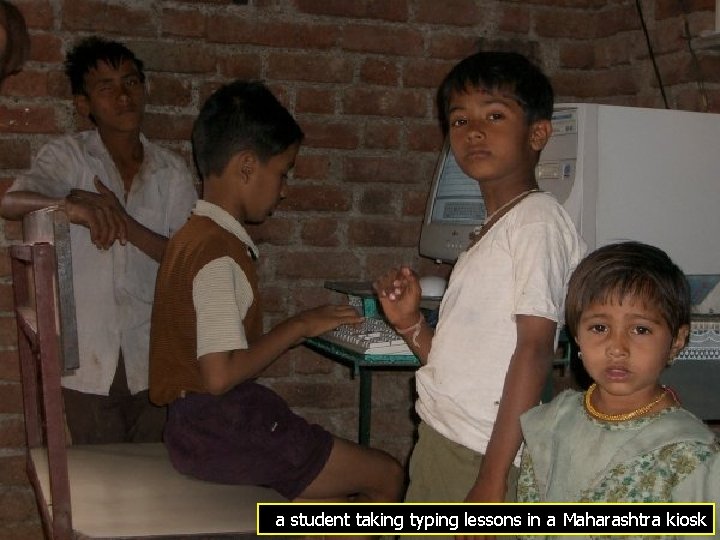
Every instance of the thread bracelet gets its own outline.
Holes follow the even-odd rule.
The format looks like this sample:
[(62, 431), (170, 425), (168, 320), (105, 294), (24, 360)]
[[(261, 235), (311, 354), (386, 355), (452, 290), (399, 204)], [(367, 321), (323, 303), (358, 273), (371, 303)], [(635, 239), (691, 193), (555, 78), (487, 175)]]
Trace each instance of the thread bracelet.
[(398, 334), (404, 337), (411, 333), (412, 333), (411, 337), (412, 343), (415, 347), (419, 347), (419, 343), (417, 342), (422, 326), (422, 325), (425, 320), (423, 315), (421, 311), (418, 321), (414, 324), (404, 329), (394, 329)]

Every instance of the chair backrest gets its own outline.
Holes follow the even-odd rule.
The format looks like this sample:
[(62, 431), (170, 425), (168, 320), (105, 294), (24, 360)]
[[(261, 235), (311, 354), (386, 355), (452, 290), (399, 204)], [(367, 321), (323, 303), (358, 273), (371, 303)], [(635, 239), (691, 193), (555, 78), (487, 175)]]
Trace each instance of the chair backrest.
[[(68, 346), (77, 350), (77, 334), (62, 335), (60, 320), (59, 282), (69, 277), (58, 276), (58, 267), (55, 246), (47, 241), (17, 245), (10, 247), (15, 306), (18, 329), (18, 350), (21, 369), (25, 423), (28, 448), (47, 447), (52, 505), (52, 519), (48, 514), (47, 504), (38, 504), (47, 537), (64, 540), (72, 538), (72, 525), (65, 428), (60, 380), (65, 365), (63, 351)], [(35, 471), (29, 470), (29, 478), (36, 479)], [(28, 458), (28, 468), (34, 467), (32, 459)], [(35, 485), (36, 494), (42, 491)]]

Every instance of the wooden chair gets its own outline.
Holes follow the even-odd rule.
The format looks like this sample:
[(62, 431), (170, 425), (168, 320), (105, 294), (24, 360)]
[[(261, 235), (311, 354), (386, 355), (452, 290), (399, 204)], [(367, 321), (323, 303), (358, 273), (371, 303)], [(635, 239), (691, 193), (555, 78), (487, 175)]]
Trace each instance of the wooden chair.
[(215, 484), (188, 478), (173, 470), (163, 444), (66, 445), (66, 439), (60, 379), (64, 366), (63, 351), (76, 347), (76, 336), (63, 336), (61, 332), (58, 280), (69, 279), (58, 271), (55, 246), (50, 243), (28, 243), (10, 247), (18, 334), (18, 348), (21, 366), (24, 408), (28, 453), (27, 470), (37, 498), (46, 538), (65, 540), (73, 538), (163, 538), (212, 537), (235, 538), (255, 535), (256, 502), (283, 502), (281, 495), (267, 488)]

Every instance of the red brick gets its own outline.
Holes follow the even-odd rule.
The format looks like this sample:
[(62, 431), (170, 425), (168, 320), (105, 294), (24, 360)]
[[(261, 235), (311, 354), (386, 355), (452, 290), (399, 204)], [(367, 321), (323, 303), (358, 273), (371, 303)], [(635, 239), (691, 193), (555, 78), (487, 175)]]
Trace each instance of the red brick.
[(128, 6), (117, 4), (109, 4), (105, 1), (93, 0), (76, 0), (64, 4), (62, 12), (62, 29), (69, 31), (85, 30), (97, 33), (125, 33), (130, 27), (134, 36), (151, 36), (155, 34), (152, 11), (149, 6), (145, 9), (134, 9)]
[(366, 256), (366, 270), (365, 275), (373, 279), (383, 274), (392, 268), (397, 268), (402, 265), (409, 265), (414, 268), (418, 267), (419, 258), (417, 245), (410, 247), (406, 247), (400, 248), (398, 247), (382, 249), (375, 249)]
[(715, 0), (685, 0), (681, 3), (676, 0), (655, 0), (654, 6), (655, 19), (659, 20), (671, 17), (675, 17), (683, 14), (683, 7), (687, 12), (704, 11), (714, 11), (715, 5)]
[(351, 51), (368, 52), (393, 55), (410, 56), (419, 56), (423, 54), (423, 37), (421, 31), (410, 28), (400, 28), (391, 26), (345, 25), (341, 37), (341, 45), (343, 49)]
[(55, 109), (51, 107), (37, 107), (33, 106), (8, 108), (10, 107), (0, 106), (0, 131), (16, 133), (59, 133), (61, 130), (58, 124)]
[(599, 12), (587, 12), (579, 10), (559, 10), (542, 10), (537, 12), (534, 16), (535, 20), (534, 25), (535, 31), (539, 37), (554, 38), (564, 38), (591, 39), (596, 37), (596, 30), (602, 22), (603, 14)]
[(384, 246), (407, 247), (416, 246), (419, 236), (420, 228), (418, 223), (403, 222), (374, 219), (367, 219), (362, 221), (354, 220), (350, 222), (348, 230), (348, 244), (354, 246), (379, 247)]
[(453, 66), (454, 62), (431, 60), (417, 60), (406, 66), (403, 75), (403, 86), (407, 88), (429, 88), (434, 91), (439, 85)]
[(290, 313), (298, 313), (302, 311), (314, 308), (321, 305), (333, 303), (333, 293), (327, 289), (322, 285), (325, 280), (321, 278), (319, 279), (314, 279), (314, 285), (310, 285), (301, 287), (293, 286), (290, 293), (287, 289), (285, 294), (289, 296)]
[(528, 34), (530, 29), (530, 12), (526, 6), (503, 6), (500, 15), (500, 19), (498, 25), (498, 29), (503, 32), (507, 32), (519, 34)]
[(52, 63), (62, 63), (64, 59), (62, 48), (62, 41), (58, 36), (48, 33), (32, 34), (31, 39), (30, 60), (35, 62)]
[(367, 82), (371, 84), (378, 84), (388, 86), (397, 86), (399, 81), (399, 69), (396, 63), (385, 59), (375, 58), (369, 58), (364, 61), (360, 70), (360, 77), (363, 82)]
[(206, 19), (204, 13), (195, 9), (177, 9), (167, 8), (162, 10), (162, 17), (161, 22), (163, 35), (171, 35), (185, 37), (200, 37), (205, 36), (206, 30)]
[(302, 153), (297, 157), (293, 173), (293, 177), (297, 179), (306, 179), (323, 180), (327, 178), (331, 164), (330, 159), (327, 155), (319, 154), (308, 154)]
[(323, 252), (292, 252), (286, 251), (278, 255), (276, 263), (278, 277), (293, 279), (351, 280), (361, 278), (362, 274), (357, 257), (353, 254), (322, 251)]
[(148, 97), (148, 104), (184, 107), (192, 105), (192, 86), (190, 81), (170, 76), (152, 73), (147, 77)]
[(346, 0), (294, 0), (295, 7), (301, 12), (319, 15), (327, 15), (348, 18), (364, 18), (381, 19), (398, 22), (406, 21), (408, 17), (408, 9), (407, 0), (394, 0), (389, 2), (385, 0), (361, 0), (350, 2)]
[(23, 410), (22, 401), (22, 389), (20, 384), (16, 382), (6, 382), (0, 385), (0, 414), (22, 414)]
[(424, 177), (424, 170), (413, 158), (377, 157), (347, 157), (344, 161), (344, 177), (346, 181), (357, 182), (406, 183), (413, 183)]
[(48, 93), (49, 97), (64, 99), (68, 100), (72, 99), (71, 86), (65, 74), (60, 71), (48, 71)]
[(29, 140), (13, 139), (0, 139), (0, 168), (7, 169), (24, 169), (29, 167), (31, 162), (31, 149)]
[(20, 380), (20, 367), (18, 355), (16, 350), (0, 350), (0, 381), (19, 382)]
[(5, 540), (46, 540), (39, 520), (27, 520), (20, 522), (16, 522), (0, 523), (0, 536)]
[(366, 189), (361, 195), (359, 203), (359, 209), (363, 215), (391, 215), (395, 213), (396, 199), (397, 197), (396, 192), (385, 189)]
[(30, 29), (51, 29), (54, 20), (53, 13), (53, 8), (48, 0), (30, 0), (28, 1), (16, 2), (17, 6), (22, 12), (27, 24)]
[(426, 208), (428, 195), (429, 190), (424, 190), (422, 191), (406, 191), (403, 193), (402, 214), (404, 216), (409, 216), (420, 217), (424, 216)]
[(255, 224), (247, 226), (248, 231), (255, 243), (260, 244), (283, 245), (289, 245), (293, 237), (296, 221), (275, 216), (261, 224)]
[(613, 6), (602, 11), (596, 29), (595, 36), (598, 37), (610, 36), (633, 30), (639, 30), (641, 27), (638, 17), (635, 5), (629, 5)]
[(344, 95), (343, 107), (347, 114), (374, 115), (399, 118), (412, 117), (424, 117), (429, 113), (428, 105), (431, 100), (429, 93), (421, 90), (385, 89), (373, 89), (365, 87), (347, 89)]
[[(0, 247), (0, 277), (10, 277), (10, 259), (8, 249), (7, 247)], [(4, 227), (8, 225), (8, 222), (3, 222)]]
[(27, 460), (25, 455), (16, 455), (14, 456), (4, 456), (0, 457), (0, 485), (7, 486), (16, 486), (25, 487), (29, 484), (26, 470)]
[(0, 448), (24, 448), (26, 444), (26, 438), (24, 428), (24, 424), (21, 415), (7, 415), (3, 418), (0, 418)]
[(453, 62), (449, 66), (447, 72), (454, 63), (478, 50), (478, 41), (476, 36), (468, 36), (458, 35), (454, 33), (448, 33), (432, 32), (428, 39), (427, 52), (427, 56), (431, 58), (436, 58), (447, 59)]
[(443, 140), (442, 132), (438, 122), (427, 124), (408, 124), (407, 129), (407, 145), (409, 150), (420, 151), (439, 152), (442, 146)]
[(350, 210), (352, 194), (340, 187), (335, 187), (323, 185), (298, 185), (296, 186), (288, 186), (286, 193), (286, 199), (284, 199), (281, 206), (282, 210), (293, 211), (340, 212)]
[(560, 67), (564, 68), (583, 69), (589, 69), (595, 66), (595, 48), (592, 43), (584, 42), (575, 41), (567, 43), (561, 43), (559, 47), (559, 51)]
[(22, 221), (4, 221), (4, 228), (5, 238), (10, 241), (17, 241), (22, 240)]
[(288, 292), (286, 287), (275, 287), (265, 285), (267, 286), (262, 286), (261, 297), (264, 314), (280, 314), (286, 317), (289, 310), (288, 305)]
[(364, 124), (364, 148), (381, 149), (394, 149), (399, 148), (402, 139), (401, 126), (396, 124), (391, 124), (381, 121), (374, 121), (370, 120)]
[(136, 41), (129, 46), (137, 56), (143, 60), (146, 71), (158, 71), (162, 72), (195, 74), (200, 73), (215, 73), (216, 67), (215, 48), (202, 43), (169, 41)]
[(296, 105), (295, 109), (296, 113), (304, 113), (331, 114), (335, 112), (335, 104), (336, 98), (335, 91), (329, 89), (311, 88), (299, 88), (296, 92)]
[(36, 516), (37, 512), (36, 500), (33, 493), (28, 489), (12, 489), (5, 491), (0, 491), (0, 522), (23, 521)]
[(332, 55), (311, 55), (305, 54), (273, 54), (269, 55), (267, 73), (269, 78), (283, 80), (340, 83), (352, 81), (353, 67), (350, 59)]
[(482, 11), (480, 4), (472, 0), (444, 0), (442, 3), (435, 0), (417, 0), (415, 8), (415, 20), (421, 23), (442, 24), (447, 24), (459, 26), (471, 26), (477, 24), (481, 21)]
[(338, 247), (340, 243), (338, 236), (338, 220), (335, 218), (307, 218), (302, 221), (301, 230), (301, 236), (302, 244), (307, 246), (326, 247)]
[(358, 127), (353, 123), (349, 123), (313, 121), (305, 119), (300, 119), (300, 123), (306, 136), (303, 144), (308, 147), (329, 148), (344, 149), (348, 150), (357, 148), (359, 143)]
[(298, 347), (294, 352), (293, 364), (294, 372), (305, 375), (326, 375), (333, 372), (336, 365), (333, 361), (322, 355), (313, 351), (306, 347)]
[(6, 316), (0, 316), (0, 344), (13, 347), (17, 345), (17, 326), (14, 314)]
[(150, 139), (185, 140), (189, 139), (191, 135), (194, 116), (177, 114), (146, 113), (143, 124), (143, 131)]
[(262, 71), (262, 60), (260, 54), (243, 54), (234, 53), (225, 55), (221, 53), (218, 57), (217, 62), (219, 73), (230, 78), (256, 79), (260, 78)]
[(210, 16), (207, 23), (208, 27), (214, 29), (207, 37), (209, 42), (226, 43), (236, 43), (246, 45), (259, 45), (271, 47), (306, 49), (328, 49), (336, 46), (340, 33), (340, 27), (336, 25), (324, 24), (312, 24), (273, 22), (265, 22), (244, 17), (235, 17), (224, 14)]
[(6, 79), (2, 86), (3, 94), (10, 96), (25, 97), (42, 97), (48, 95), (48, 73), (42, 72), (23, 70), (23, 71)]

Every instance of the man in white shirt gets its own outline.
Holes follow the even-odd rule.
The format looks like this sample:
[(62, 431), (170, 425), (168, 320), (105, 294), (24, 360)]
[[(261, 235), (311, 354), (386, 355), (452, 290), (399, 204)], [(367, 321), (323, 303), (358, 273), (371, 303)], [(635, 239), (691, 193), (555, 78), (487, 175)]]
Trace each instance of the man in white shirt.
[(146, 95), (142, 62), (122, 44), (92, 37), (83, 40), (66, 56), (65, 69), (70, 80), (77, 112), (93, 121), (97, 129), (61, 137), (42, 146), (29, 172), (18, 177), (0, 204), (0, 214), (7, 219), (18, 219), (35, 210), (55, 205), (66, 212), (69, 218), (80, 360), (80, 369), (62, 379), (68, 425), (74, 443), (148, 442), (161, 440), (166, 411), (148, 403), (148, 356), (150, 317), (157, 269), (169, 236), (185, 222), (197, 197), (190, 172), (181, 157), (148, 141), (140, 132)]

